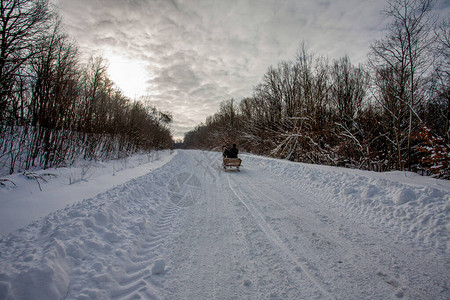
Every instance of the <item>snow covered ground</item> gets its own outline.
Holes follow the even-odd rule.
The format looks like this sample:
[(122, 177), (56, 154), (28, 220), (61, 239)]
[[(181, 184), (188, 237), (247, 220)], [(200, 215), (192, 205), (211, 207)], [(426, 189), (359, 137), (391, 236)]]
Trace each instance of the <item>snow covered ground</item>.
[(173, 157), (174, 153), (167, 151), (158, 151), (146, 154), (137, 154), (123, 159), (104, 162), (81, 161), (69, 168), (60, 168), (26, 172), (29, 176), (19, 173), (0, 177), (9, 180), (2, 182), (6, 185), (0, 187), (0, 236), (20, 228), (37, 219), (57, 210), (84, 199), (93, 197), (102, 192), (132, 179), (146, 174), (150, 171), (163, 165)]
[[(35, 181), (19, 182), (20, 177), (14, 178), (18, 187), (1, 188), (0, 215), (3, 236), (0, 241), (0, 299), (321, 299), (450, 299), (450, 221), (450, 182), (399, 172), (385, 174), (295, 163), (244, 154), (242, 172), (224, 171), (220, 166), (220, 153), (178, 150), (175, 154), (162, 154), (159, 160), (112, 175), (110, 171), (69, 185), (59, 181), (62, 175), (41, 184), (41, 193)], [(3, 229), (4, 224), (14, 221), (18, 214), (22, 224), (32, 220), (31, 224), (14, 231), (19, 224)], [(130, 172), (119, 181), (110, 183), (122, 173)], [(38, 211), (41, 202), (45, 209)]]

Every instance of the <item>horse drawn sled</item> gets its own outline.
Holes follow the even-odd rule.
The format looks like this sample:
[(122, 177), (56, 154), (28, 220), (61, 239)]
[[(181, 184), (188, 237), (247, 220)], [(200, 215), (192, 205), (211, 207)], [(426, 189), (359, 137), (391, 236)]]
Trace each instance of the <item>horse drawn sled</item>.
[(226, 172), (227, 168), (236, 168), (238, 172), (239, 171), (240, 171), (239, 167), (240, 168), (242, 160), (241, 159), (237, 157), (239, 152), (237, 148), (236, 149), (236, 144), (233, 144), (233, 148), (229, 149), (225, 146), (222, 147), (223, 159), (223, 163), (222, 165)]
[(223, 159), (223, 163), (222, 165), (226, 172), (227, 168), (231, 169), (232, 168), (236, 168), (238, 172), (239, 171), (241, 170), (239, 169), (241, 165), (242, 160), (239, 158), (230, 158), (224, 157)]

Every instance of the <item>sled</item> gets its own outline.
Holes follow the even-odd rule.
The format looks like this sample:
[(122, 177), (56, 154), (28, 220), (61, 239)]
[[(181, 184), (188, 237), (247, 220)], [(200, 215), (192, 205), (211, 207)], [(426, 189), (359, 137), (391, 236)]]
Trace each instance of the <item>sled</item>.
[(223, 158), (223, 167), (225, 170), (226, 172), (227, 168), (236, 168), (238, 172), (239, 171), (241, 170), (239, 169), (241, 165), (242, 160), (238, 158)]

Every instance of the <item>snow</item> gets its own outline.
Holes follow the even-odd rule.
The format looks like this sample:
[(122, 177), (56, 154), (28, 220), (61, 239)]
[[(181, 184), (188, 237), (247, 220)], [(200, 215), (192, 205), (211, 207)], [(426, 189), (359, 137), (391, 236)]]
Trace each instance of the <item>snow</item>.
[(165, 269), (165, 261), (162, 259), (156, 260), (152, 268), (152, 274), (154, 275), (158, 275), (163, 273)]
[[(450, 265), (450, 183), (405, 172), (380, 173), (297, 163), (251, 155), (240, 155), (243, 160), (241, 172), (225, 171), (221, 168), (220, 153), (178, 150), (174, 153), (164, 152), (157, 158), (138, 157), (129, 160), (120, 172), (113, 171), (112, 162), (89, 167), (90, 173), (87, 177), (82, 168), (36, 171), (36, 175), (52, 172), (58, 176), (41, 183), (42, 193), (36, 183), (17, 174), (7, 177), (18, 185), (1, 188), (0, 217), (2, 236), (0, 242), (0, 299), (242, 299), (315, 299), (319, 298), (352, 299), (372, 298), (381, 299), (450, 299)], [(83, 179), (71, 184), (69, 178)]]
[[(31, 180), (20, 173), (1, 177), (9, 180), (4, 187), (0, 187), (0, 235), (11, 232), (24, 226), (36, 219), (81, 200), (92, 197), (113, 187), (124, 183), (135, 177), (141, 176), (156, 168), (160, 167), (172, 158), (173, 154), (167, 151), (160, 151), (147, 154), (139, 154), (120, 160), (104, 162), (90, 162), (82, 161), (70, 168), (63, 168), (42, 170), (31, 173), (44, 178), (47, 182), (39, 179), (42, 192), (36, 180)], [(41, 175), (46, 174), (53, 174), (50, 178)]]

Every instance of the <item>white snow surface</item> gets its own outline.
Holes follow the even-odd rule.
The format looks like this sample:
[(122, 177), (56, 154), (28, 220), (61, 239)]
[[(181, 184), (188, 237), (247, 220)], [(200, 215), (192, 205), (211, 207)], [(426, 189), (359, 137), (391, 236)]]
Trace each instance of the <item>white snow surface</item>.
[(0, 221), (3, 235), (0, 240), (0, 299), (331, 299), (450, 299), (450, 241), (449, 236), (450, 182), (402, 172), (381, 173), (296, 163), (250, 155), (240, 155), (243, 160), (241, 171), (224, 171), (221, 167), (221, 153), (178, 149), (175, 153), (161, 153), (159, 158), (118, 172), (105, 168), (103, 175), (89, 177), (69, 186), (66, 174), (78, 174), (79, 170), (53, 170), (59, 176), (49, 178), (47, 183), (41, 182), (42, 193), (35, 181), (23, 180), (20, 174), (10, 177), (18, 186), (0, 188)]
[(5, 186), (0, 186), (0, 236), (20, 228), (37, 219), (57, 210), (84, 199), (93, 197), (117, 185), (125, 183), (131, 179), (145, 174), (152, 170), (161, 166), (171, 159), (174, 153), (167, 151), (155, 151), (150, 153), (138, 154), (118, 160), (113, 160), (104, 162), (80, 161), (70, 168), (63, 168), (29, 171), (33, 176), (25, 176), (24, 172), (0, 177), (10, 181), (4, 181)]

